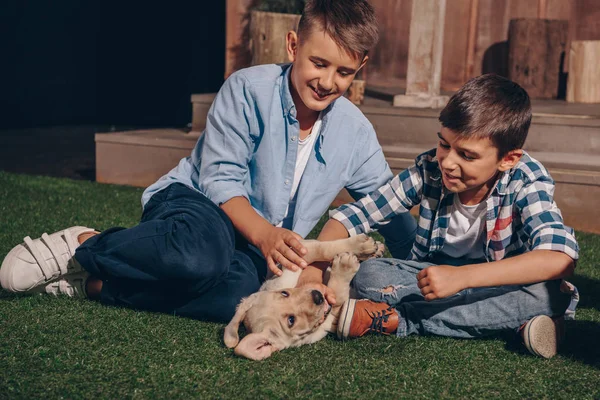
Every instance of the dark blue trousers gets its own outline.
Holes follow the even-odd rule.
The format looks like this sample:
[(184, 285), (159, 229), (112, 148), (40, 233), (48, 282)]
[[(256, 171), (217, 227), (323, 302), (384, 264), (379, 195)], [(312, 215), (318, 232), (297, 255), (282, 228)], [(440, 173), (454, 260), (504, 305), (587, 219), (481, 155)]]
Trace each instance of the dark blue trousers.
[(145, 310), (170, 313), (205, 320), (228, 322), (233, 316), (237, 305), (241, 299), (257, 291), (266, 275), (266, 261), (251, 249), (247, 241), (237, 233), (227, 215), (205, 196), (181, 184), (173, 184), (152, 196), (145, 208), (139, 225), (129, 228), (111, 228), (85, 241), (76, 251), (75, 258), (93, 276), (101, 279), (103, 283), (100, 301), (105, 304)]
[[(131, 228), (111, 228), (85, 241), (76, 251), (75, 258), (92, 276), (102, 279), (103, 283), (100, 301), (105, 304), (144, 310), (169, 313), (197, 319), (224, 322), (230, 321), (240, 300), (257, 291), (264, 280), (267, 272), (266, 262), (234, 228), (230, 220), (223, 211), (205, 196), (181, 184), (172, 184), (163, 190), (155, 194), (146, 205), (139, 224)], [(407, 213), (395, 218), (380, 231), (386, 239), (386, 244), (395, 258), (405, 259), (410, 251), (416, 230), (416, 223), (412, 216)]]

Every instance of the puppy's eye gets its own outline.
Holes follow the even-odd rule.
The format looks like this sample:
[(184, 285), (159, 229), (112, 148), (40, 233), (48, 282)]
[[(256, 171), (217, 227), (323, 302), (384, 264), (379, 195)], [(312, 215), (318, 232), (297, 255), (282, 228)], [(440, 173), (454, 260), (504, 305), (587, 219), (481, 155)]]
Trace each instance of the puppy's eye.
[(288, 319), (288, 325), (290, 328), (294, 325), (295, 321), (295, 316), (291, 315), (289, 315), (287, 321)]
[(289, 297), (289, 292), (285, 291), (282, 291), (281, 294), (283, 297)]

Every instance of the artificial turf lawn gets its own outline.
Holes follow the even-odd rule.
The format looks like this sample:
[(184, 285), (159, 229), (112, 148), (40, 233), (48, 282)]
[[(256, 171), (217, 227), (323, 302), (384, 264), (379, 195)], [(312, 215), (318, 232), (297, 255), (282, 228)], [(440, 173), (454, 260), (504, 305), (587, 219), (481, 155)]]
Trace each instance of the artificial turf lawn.
[[(0, 398), (314, 398), (380, 398), (389, 396), (409, 398), (600, 398), (600, 235), (577, 233), (582, 256), (572, 281), (579, 287), (582, 296), (576, 320), (567, 323), (567, 341), (556, 358), (546, 360), (530, 356), (517, 341), (504, 339), (460, 340), (432, 337), (401, 338), (372, 336), (344, 343), (330, 337), (313, 345), (283, 351), (260, 363), (235, 357), (222, 343), (223, 325), (159, 314), (107, 307), (90, 301), (39, 295), (13, 295), (0, 290)], [(55, 178), (25, 176), (0, 172), (0, 259), (27, 234), (33, 237), (73, 225), (85, 225), (99, 229), (136, 224), (140, 214), (140, 189)]]

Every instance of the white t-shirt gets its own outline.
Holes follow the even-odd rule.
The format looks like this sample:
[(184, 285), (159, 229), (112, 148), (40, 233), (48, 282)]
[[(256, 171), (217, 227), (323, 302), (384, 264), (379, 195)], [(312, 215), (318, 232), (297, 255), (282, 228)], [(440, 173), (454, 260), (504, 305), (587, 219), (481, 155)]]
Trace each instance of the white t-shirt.
[(486, 200), (476, 205), (466, 205), (462, 204), (457, 194), (454, 194), (454, 198), (445, 240), (442, 252), (446, 255), (455, 258), (460, 258), (479, 259), (485, 257), (484, 252), (483, 239), (485, 224), (485, 216), (487, 209)]
[(310, 134), (305, 138), (301, 140), (298, 140), (298, 148), (293, 182), (288, 206), (285, 217), (281, 223), (276, 226), (283, 227), (287, 229), (291, 229), (293, 223), (293, 219), (295, 211), (297, 192), (303, 173), (305, 169), (317, 136), (318, 136), (322, 121), (322, 117), (320, 113), (311, 130)]

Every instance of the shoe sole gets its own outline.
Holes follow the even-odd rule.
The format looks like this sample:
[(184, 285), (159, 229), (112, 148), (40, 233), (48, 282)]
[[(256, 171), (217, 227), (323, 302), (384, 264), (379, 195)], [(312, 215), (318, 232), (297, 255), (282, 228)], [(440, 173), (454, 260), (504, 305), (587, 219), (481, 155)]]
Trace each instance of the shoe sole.
[(351, 323), (355, 309), (356, 299), (348, 299), (341, 308), (337, 331), (337, 335), (339, 339), (344, 340), (348, 339)]
[(551, 358), (557, 354), (559, 340), (558, 336), (559, 334), (556, 323), (549, 316), (541, 315), (531, 319), (524, 329), (523, 337), (526, 348), (533, 354), (537, 355), (544, 358)]

